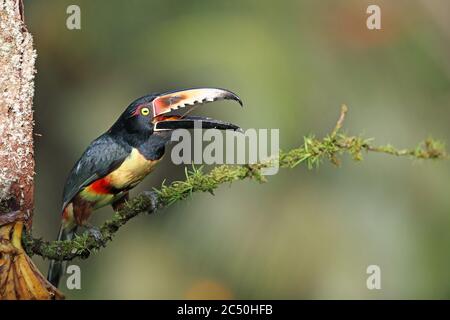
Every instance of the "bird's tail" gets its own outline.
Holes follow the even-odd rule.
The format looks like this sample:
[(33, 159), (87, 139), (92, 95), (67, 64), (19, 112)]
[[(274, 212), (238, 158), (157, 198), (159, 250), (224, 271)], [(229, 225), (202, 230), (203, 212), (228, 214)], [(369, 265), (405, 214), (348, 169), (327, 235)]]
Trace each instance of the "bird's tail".
[[(60, 280), (65, 271), (66, 266), (66, 262), (61, 260), (51, 260), (47, 277), (47, 279), (51, 284), (57, 288)], [(69, 228), (62, 225), (59, 231), (57, 239), (59, 241), (68, 240), (72, 239), (76, 231), (76, 227)]]

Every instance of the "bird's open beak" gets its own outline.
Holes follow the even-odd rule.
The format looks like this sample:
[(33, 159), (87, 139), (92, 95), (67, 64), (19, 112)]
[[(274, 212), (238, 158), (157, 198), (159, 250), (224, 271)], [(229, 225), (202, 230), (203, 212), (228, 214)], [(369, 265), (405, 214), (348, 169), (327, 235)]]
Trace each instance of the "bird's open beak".
[(180, 129), (191, 129), (196, 128), (201, 125), (202, 129), (208, 129), (213, 128), (223, 130), (241, 130), (240, 127), (233, 124), (205, 117), (187, 116), (196, 106), (210, 102), (227, 99), (234, 100), (238, 102), (242, 107), (242, 102), (238, 96), (230, 91), (216, 88), (197, 88), (178, 91), (162, 94), (153, 100), (152, 104), (154, 116), (152, 120), (154, 127), (154, 131), (162, 131)]

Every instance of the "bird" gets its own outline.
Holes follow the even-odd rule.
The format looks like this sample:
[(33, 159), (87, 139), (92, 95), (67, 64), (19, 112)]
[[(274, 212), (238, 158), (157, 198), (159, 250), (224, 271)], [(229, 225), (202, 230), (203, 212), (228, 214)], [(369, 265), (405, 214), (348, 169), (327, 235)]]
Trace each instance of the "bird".
[[(212, 128), (222, 130), (242, 131), (240, 127), (234, 124), (206, 117), (192, 116), (187, 115), (199, 105), (218, 100), (233, 100), (243, 106), (242, 100), (234, 93), (226, 89), (214, 88), (193, 88), (160, 93), (151, 93), (134, 100), (107, 131), (91, 142), (74, 166), (67, 177), (63, 193), (61, 216), (61, 224), (57, 240), (71, 240), (79, 227), (85, 227), (95, 236), (99, 236), (99, 231), (88, 222), (92, 212), (102, 207), (111, 205), (115, 211), (120, 210), (129, 198), (129, 191), (137, 185), (149, 174), (153, 171), (156, 165), (162, 158), (165, 152), (166, 145), (170, 142), (172, 133), (178, 129), (192, 129), (200, 126), (204, 129)], [(60, 260), (51, 260), (48, 273), (47, 279), (53, 286), (58, 287), (60, 279), (65, 271), (65, 263)]]

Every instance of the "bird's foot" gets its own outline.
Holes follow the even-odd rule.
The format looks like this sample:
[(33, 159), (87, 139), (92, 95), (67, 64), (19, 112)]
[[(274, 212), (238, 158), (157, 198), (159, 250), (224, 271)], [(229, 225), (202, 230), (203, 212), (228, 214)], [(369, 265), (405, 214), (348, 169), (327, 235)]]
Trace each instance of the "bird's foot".
[(148, 214), (151, 214), (155, 212), (158, 208), (159, 203), (159, 199), (158, 194), (154, 191), (143, 191), (142, 194), (150, 200), (150, 207), (147, 211)]
[(94, 241), (101, 242), (103, 241), (103, 237), (102, 233), (98, 227), (91, 225), (86, 225), (83, 227), (87, 230), (84, 232), (86, 232), (96, 240)]

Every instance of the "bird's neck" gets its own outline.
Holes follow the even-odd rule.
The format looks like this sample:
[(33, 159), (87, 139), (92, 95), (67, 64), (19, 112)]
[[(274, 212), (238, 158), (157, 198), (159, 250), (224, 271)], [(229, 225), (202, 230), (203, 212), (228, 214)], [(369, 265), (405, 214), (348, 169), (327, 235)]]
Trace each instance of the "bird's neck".
[(126, 145), (136, 149), (148, 160), (156, 160), (161, 158), (164, 153), (165, 149), (165, 145), (170, 141), (170, 134), (165, 134), (142, 132), (129, 132), (124, 129), (123, 130), (109, 131), (108, 134), (112, 136), (115, 140)]
[(148, 160), (158, 160), (164, 155), (165, 149), (166, 144), (170, 141), (170, 135), (162, 135), (154, 133), (137, 148)]

